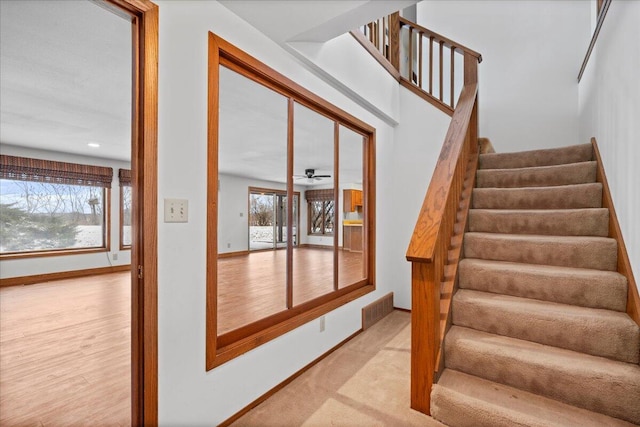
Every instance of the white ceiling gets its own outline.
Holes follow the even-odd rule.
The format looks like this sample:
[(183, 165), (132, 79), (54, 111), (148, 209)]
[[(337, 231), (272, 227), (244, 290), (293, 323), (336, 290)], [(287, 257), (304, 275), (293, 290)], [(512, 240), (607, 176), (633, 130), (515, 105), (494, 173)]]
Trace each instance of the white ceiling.
[[(287, 181), (287, 123), (288, 111), (287, 98), (223, 66), (220, 73), (219, 112), (219, 170), (223, 173), (282, 183)], [(295, 103), (294, 108), (294, 175), (304, 175), (305, 169), (315, 169), (315, 174), (332, 175), (332, 177), (319, 180), (295, 179), (294, 183), (298, 185), (333, 185), (334, 165), (334, 122), (302, 105)], [(342, 126), (340, 130), (340, 182), (344, 184), (362, 184), (362, 136)]]
[[(0, 0), (0, 143), (46, 150), (128, 161), (131, 150), (131, 43), (130, 22), (87, 0), (48, 0), (10, 1)], [(232, 84), (221, 89), (221, 149), (221, 172), (280, 182), (286, 182), (286, 99), (244, 78), (228, 75)], [(333, 1), (253, 1), (234, 0), (221, 2), (272, 38), (321, 40), (343, 33), (371, 19), (412, 3), (416, 0), (388, 1), (355, 0)], [(297, 104), (295, 111), (295, 128), (294, 173), (301, 176), (307, 168), (315, 169), (316, 173), (333, 175), (333, 122)], [(340, 129), (340, 174), (342, 183), (361, 183), (362, 137), (345, 128)], [(310, 182), (305, 179), (295, 181), (301, 185), (319, 184), (332, 185), (332, 179)], [(100, 148), (90, 148), (88, 143), (99, 143)]]
[(405, 8), (416, 3), (421, 0), (324, 0), (320, 1), (298, 0), (221, 0), (220, 3), (278, 43), (298, 41), (317, 42), (325, 42), (381, 17)]
[[(129, 160), (131, 148), (131, 23), (89, 1), (41, 0), (37, 1), (0, 1), (0, 142), (19, 146), (123, 160)], [(87, 147), (89, 142), (100, 143), (100, 148)]]

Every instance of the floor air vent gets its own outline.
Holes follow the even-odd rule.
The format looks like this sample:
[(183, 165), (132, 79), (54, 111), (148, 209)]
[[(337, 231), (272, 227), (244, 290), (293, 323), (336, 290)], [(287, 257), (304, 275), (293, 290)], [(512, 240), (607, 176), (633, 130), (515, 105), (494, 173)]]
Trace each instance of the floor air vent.
[(377, 300), (362, 308), (362, 329), (365, 330), (393, 311), (394, 307), (393, 302), (393, 291)]

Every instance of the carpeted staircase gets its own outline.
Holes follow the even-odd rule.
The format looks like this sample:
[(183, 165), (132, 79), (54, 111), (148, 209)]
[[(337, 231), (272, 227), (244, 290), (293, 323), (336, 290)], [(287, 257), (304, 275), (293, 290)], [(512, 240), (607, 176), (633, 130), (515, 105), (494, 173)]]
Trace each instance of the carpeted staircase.
[(436, 419), (451, 426), (619, 426), (640, 424), (640, 327), (626, 314), (627, 282), (617, 271), (617, 242), (608, 237), (609, 211), (602, 208), (602, 185), (596, 182), (596, 164), (590, 144), (562, 148), (515, 153), (480, 155), (476, 187), (473, 192), (468, 231), (464, 236), (464, 258), (459, 265), (459, 286), (452, 303), (452, 325), (445, 338), (444, 353), (445, 368), (431, 394), (431, 412)]

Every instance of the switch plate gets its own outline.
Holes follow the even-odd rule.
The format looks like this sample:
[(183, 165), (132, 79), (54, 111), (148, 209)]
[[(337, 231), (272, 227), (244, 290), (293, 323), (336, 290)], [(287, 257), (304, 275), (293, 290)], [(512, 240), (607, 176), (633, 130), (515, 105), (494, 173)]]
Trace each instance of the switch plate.
[(184, 223), (188, 222), (188, 200), (184, 199), (164, 199), (164, 223)]
[(321, 316), (320, 319), (319, 324), (320, 328), (320, 332), (324, 332), (325, 330), (325, 316)]

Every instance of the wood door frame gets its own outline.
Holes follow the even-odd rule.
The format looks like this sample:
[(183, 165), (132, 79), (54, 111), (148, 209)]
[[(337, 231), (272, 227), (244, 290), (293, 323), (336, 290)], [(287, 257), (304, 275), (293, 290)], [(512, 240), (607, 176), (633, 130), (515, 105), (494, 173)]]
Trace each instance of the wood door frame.
[(132, 278), (131, 309), (131, 425), (158, 426), (158, 352), (157, 291), (157, 136), (158, 92), (158, 6), (148, 0), (93, 0), (99, 5), (132, 22), (132, 144), (131, 159), (132, 181), (132, 249), (131, 274)]

